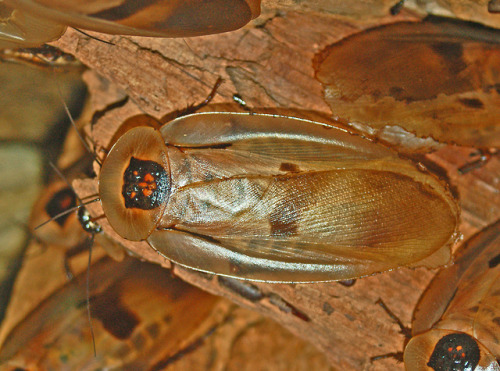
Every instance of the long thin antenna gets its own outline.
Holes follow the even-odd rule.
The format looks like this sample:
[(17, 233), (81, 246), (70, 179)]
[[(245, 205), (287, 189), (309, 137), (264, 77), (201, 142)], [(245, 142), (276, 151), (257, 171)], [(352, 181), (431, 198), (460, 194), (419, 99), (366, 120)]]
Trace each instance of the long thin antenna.
[(83, 202), (81, 198), (75, 193), (71, 184), (70, 184), (68, 180), (55, 164), (51, 161), (49, 161), (49, 164), (56, 174), (65, 182), (68, 187), (69, 188), (73, 190), (78, 201), (82, 204)]
[(87, 270), (86, 285), (86, 292), (87, 312), (88, 320), (90, 328), (91, 336), (93, 345), (94, 357), (96, 357), (96, 348), (95, 337), (92, 323), (90, 307), (90, 271), (92, 255), (92, 249), (95, 237), (95, 234), (91, 234), (91, 237), (89, 241), (90, 245), (89, 246), (89, 254)]
[(87, 151), (92, 157), (100, 166), (102, 165), (98, 157), (93, 150), (91, 150), (87, 143), (80, 133), (71, 113), (66, 103), (63, 98), (61, 89), (59, 83), (56, 83), (59, 96), (60, 99), (63, 105), (65, 111), (71, 123), (71, 124), (75, 130), (80, 141), (84, 147)]
[(101, 39), (91, 35), (85, 32), (80, 29), (76, 28), (73, 28), (78, 32), (79, 32), (84, 35), (92, 39), (102, 42), (106, 44), (115, 46), (116, 45), (112, 42), (104, 40)]

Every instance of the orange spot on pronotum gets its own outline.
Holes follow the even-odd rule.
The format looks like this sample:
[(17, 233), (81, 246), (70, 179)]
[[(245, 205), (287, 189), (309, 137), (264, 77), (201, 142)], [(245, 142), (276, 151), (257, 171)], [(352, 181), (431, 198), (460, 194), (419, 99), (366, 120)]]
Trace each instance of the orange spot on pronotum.
[(131, 199), (135, 198), (136, 194), (136, 192), (131, 192), (130, 197)]
[(154, 181), (154, 177), (149, 173), (148, 173), (144, 176), (144, 180), (147, 182), (152, 182)]
[(65, 210), (71, 206), (72, 200), (70, 197), (66, 197), (61, 200), (61, 209)]
[(144, 189), (142, 192), (144, 196), (148, 197), (152, 195), (151, 194), (154, 192), (152, 190), (148, 189)]

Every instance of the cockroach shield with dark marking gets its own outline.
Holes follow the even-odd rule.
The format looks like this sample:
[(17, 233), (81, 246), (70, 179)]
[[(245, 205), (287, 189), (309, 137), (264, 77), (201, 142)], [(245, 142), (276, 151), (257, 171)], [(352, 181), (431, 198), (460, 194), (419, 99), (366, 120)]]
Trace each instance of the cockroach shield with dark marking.
[(99, 181), (99, 190), (104, 213), (117, 233), (128, 240), (145, 240), (162, 255), (180, 265), (207, 272), (251, 280), (304, 282), (349, 279), (405, 266), (421, 265), (433, 267), (449, 262), (451, 244), (455, 241), (458, 213), (456, 202), (439, 179), (399, 156), (391, 149), (333, 126), (289, 117), (251, 114), (209, 113), (180, 117), (157, 130), (147, 127), (138, 127), (130, 130), (118, 140), (103, 163)]
[(408, 371), (433, 370), (475, 370), (500, 371), (500, 220), (470, 239), (458, 253), (455, 264), (440, 271), (423, 294), (417, 306), (412, 323), (412, 338), (406, 347), (404, 354), (405, 367)]

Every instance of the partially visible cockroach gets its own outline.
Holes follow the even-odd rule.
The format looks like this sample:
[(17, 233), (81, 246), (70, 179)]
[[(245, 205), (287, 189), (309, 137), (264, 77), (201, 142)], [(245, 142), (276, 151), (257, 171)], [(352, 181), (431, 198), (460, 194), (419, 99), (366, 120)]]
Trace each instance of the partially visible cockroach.
[[(411, 333), (412, 337), (406, 346), (404, 353), (405, 368), (410, 371), (435, 370), (500, 370), (500, 253), (500, 220), (468, 239), (458, 252), (454, 264), (438, 272), (418, 302), (413, 318)], [(404, 328), (398, 321), (404, 332), (409, 333), (409, 329)]]
[[(316, 78), (324, 85), (324, 96), (336, 118), (365, 132), (400, 142), (406, 131), (421, 139), (432, 138), (439, 142), (450, 143), (484, 149), (500, 146), (500, 31), (476, 24), (432, 17), (420, 22), (403, 22), (378, 27), (348, 37), (327, 48), (315, 58)], [(424, 141), (423, 148), (429, 144)]]
[[(122, 260), (124, 256), (124, 249), (103, 235), (100, 226), (89, 219), (90, 216), (84, 206), (82, 206), (72, 188), (65, 181), (54, 181), (45, 188), (43, 193), (34, 206), (29, 225), (30, 229), (34, 231), (34, 236), (42, 243), (53, 246), (57, 246), (66, 250), (68, 258), (88, 247), (89, 234), (116, 260)], [(68, 268), (67, 260), (64, 265)]]
[(99, 177), (99, 194), (106, 218), (120, 236), (133, 241), (145, 240), (162, 255), (180, 265), (215, 274), (260, 281), (303, 282), (350, 279), (405, 266), (438, 266), (450, 261), (450, 246), (456, 239), (458, 212), (456, 202), (440, 180), (389, 148), (334, 126), (290, 117), (253, 114), (219, 113), (201, 113), (178, 118), (157, 129), (146, 127), (133, 128), (120, 137), (105, 159)]
[(87, 321), (85, 303), (85, 277), (79, 276), (44, 300), (9, 333), (0, 349), (0, 364), (4, 367), (19, 367), (25, 369), (109, 369), (155, 369), (154, 365), (167, 361), (209, 332), (217, 322), (209, 318), (219, 299), (179, 280), (172, 278), (169, 272), (154, 264), (140, 262), (129, 257), (120, 263), (105, 257), (92, 266), (93, 277), (90, 291), (97, 356), (92, 353), (92, 339)]
[(74, 0), (63, 1), (51, 0), (4, 0), (0, 5), (0, 9), (4, 16), (0, 25), (0, 48), (32, 47), (39, 46), (45, 42), (59, 38), (68, 26), (112, 34), (161, 37), (190, 37), (231, 31), (240, 28), (260, 14), (260, 0), (196, 0), (182, 1), (158, 0), (143, 2), (128, 0), (117, 2), (104, 1), (85, 3)]
[(51, 68), (54, 70), (61, 70), (63, 71), (76, 69), (77, 70), (83, 70), (84, 68), (83, 64), (78, 61), (74, 56), (63, 52), (58, 48), (45, 44), (39, 47), (12, 49), (0, 49), (0, 61), (22, 63), (42, 68)]

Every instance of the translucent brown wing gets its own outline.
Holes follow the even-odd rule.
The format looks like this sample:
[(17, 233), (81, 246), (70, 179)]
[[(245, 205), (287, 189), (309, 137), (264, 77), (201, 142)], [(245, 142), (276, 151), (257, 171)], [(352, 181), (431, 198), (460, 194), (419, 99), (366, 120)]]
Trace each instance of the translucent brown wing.
[[(291, 118), (260, 115), (218, 114), (198, 114), (176, 120), (160, 129), (168, 147), (172, 184), (172, 190), (162, 219), (147, 241), (158, 251), (177, 263), (208, 272), (256, 280), (279, 281), (316, 281), (353, 278), (416, 263), (449, 246), (455, 232), (457, 209), (446, 189), (435, 177), (421, 171), (389, 149), (334, 127)], [(431, 265), (444, 264), (449, 254), (443, 254), (440, 261), (433, 261)]]
[(35, 14), (17, 9), (15, 4), (8, 5), (4, 2), (0, 2), (0, 11), (2, 15), (0, 22), (0, 48), (36, 47), (46, 42), (54, 40), (58, 38), (64, 33), (66, 26)]
[(169, 272), (156, 265), (141, 262), (130, 258), (120, 263), (105, 259), (93, 265), (91, 282), (91, 306), (97, 353), (94, 357), (85, 303), (85, 279), (81, 276), (55, 293), (44, 301), (32, 312), (9, 334), (0, 351), (1, 367), (14, 366), (26, 369), (66, 369), (70, 370), (97, 369), (150, 369), (158, 362), (164, 360), (201, 335), (211, 324), (205, 323), (217, 302), (217, 298), (171, 277)]
[(124, 1), (86, 1), (73, 0), (69, 1), (51, 0), (6, 0), (5, 3), (15, 9), (19, 9), (28, 14), (57, 23), (90, 30), (114, 34), (125, 34), (141, 36), (172, 37), (185, 37), (219, 33), (234, 30), (243, 26), (260, 13), (260, 0), (211, 0), (207, 1), (193, 0), (157, 0), (144, 2), (128, 0)]
[(499, 31), (468, 23), (434, 18), (423, 22), (403, 22), (380, 27), (353, 35), (329, 47), (318, 56), (317, 77), (324, 85), (325, 98), (335, 116), (359, 128), (380, 131), (387, 127), (401, 127), (421, 138), (432, 137), (438, 141), (485, 148), (500, 146), (500, 96), (497, 88), (500, 81), (500, 38)]
[(495, 252), (500, 253), (500, 221), (481, 231), (467, 241), (456, 255), (454, 264), (451, 266), (438, 272), (420, 300), (418, 305), (414, 313), (412, 328), (414, 334), (423, 332), (431, 327), (443, 314), (448, 307), (452, 299), (456, 298), (459, 291), (464, 295), (468, 295), (462, 286), (468, 282), (475, 282), (482, 275), (492, 272), (489, 266), (489, 261), (494, 257)]

